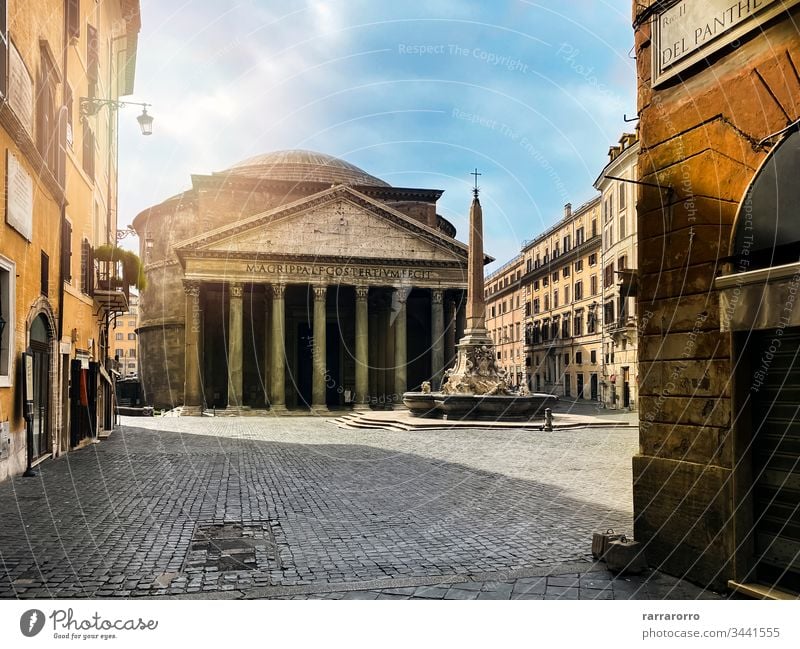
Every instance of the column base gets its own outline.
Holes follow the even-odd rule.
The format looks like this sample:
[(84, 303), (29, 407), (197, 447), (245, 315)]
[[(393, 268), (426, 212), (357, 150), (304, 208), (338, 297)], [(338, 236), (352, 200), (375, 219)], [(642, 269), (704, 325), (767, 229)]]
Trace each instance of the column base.
[(271, 404), (269, 407), (269, 412), (276, 414), (285, 414), (289, 412), (285, 404)]
[(311, 414), (318, 415), (329, 415), (331, 412), (327, 406), (327, 405), (312, 405), (310, 410)]
[(362, 411), (371, 409), (369, 403), (357, 403), (353, 404), (353, 410)]

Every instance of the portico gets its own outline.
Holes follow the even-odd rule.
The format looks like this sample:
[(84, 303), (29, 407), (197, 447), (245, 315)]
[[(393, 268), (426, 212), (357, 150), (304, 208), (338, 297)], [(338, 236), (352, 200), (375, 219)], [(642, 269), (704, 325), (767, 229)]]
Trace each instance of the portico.
[[(345, 186), (336, 186), (317, 196), (312, 211), (278, 209), (180, 243), (175, 248), (183, 270), (185, 333), (184, 339), (185, 411), (193, 414), (209, 408), (325, 411), (330, 408), (390, 407), (401, 400), (402, 394), (429, 380), (438, 388), (447, 360), (455, 355), (455, 340), (462, 336), (466, 280), (466, 247)], [(316, 230), (317, 240), (304, 247), (301, 233)], [(318, 234), (327, 232), (330, 236), (321, 244)]]

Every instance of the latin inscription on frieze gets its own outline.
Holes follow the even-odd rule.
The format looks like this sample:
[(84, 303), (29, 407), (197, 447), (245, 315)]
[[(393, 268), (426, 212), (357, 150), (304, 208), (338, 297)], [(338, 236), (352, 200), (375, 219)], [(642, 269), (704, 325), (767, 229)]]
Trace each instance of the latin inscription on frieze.
[(250, 274), (261, 274), (270, 276), (313, 277), (338, 279), (387, 280), (402, 280), (406, 279), (427, 280), (434, 278), (433, 271), (425, 269), (413, 268), (397, 268), (377, 266), (363, 266), (285, 263), (256, 262), (246, 264), (246, 272)]

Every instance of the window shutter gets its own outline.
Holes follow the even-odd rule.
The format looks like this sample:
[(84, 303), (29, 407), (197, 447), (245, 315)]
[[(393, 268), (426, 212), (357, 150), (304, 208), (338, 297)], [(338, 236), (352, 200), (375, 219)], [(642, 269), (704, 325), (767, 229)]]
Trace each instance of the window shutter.
[(8, 49), (7, 7), (7, 0), (0, 0), (0, 96), (7, 97), (7, 71)]
[(99, 79), (99, 42), (97, 29), (90, 25), (87, 25), (87, 78), (90, 84), (90, 96), (94, 96), (95, 92), (95, 86)]
[(72, 278), (71, 273), (72, 241), (72, 229), (71, 225), (68, 221), (64, 220), (62, 226), (62, 238), (61, 251), (62, 271), (63, 281), (70, 282)]
[(67, 31), (69, 38), (79, 39), (80, 35), (80, 0), (67, 0)]

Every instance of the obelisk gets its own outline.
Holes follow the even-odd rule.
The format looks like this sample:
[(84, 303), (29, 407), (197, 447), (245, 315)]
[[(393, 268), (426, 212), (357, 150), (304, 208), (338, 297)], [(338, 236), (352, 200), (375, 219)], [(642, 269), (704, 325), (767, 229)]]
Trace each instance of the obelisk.
[(468, 269), (468, 280), (465, 335), (459, 343), (486, 344), (489, 339), (485, 319), (486, 304), (484, 289), (484, 260), (483, 237), (482, 210), (479, 198), (479, 188), (477, 184), (479, 173), (476, 168), (472, 174), (475, 178), (475, 184), (473, 190), (473, 198), (470, 209), (469, 232)]

